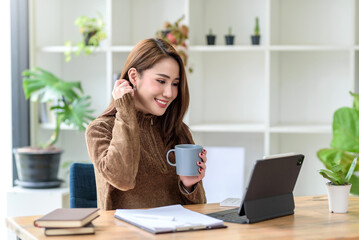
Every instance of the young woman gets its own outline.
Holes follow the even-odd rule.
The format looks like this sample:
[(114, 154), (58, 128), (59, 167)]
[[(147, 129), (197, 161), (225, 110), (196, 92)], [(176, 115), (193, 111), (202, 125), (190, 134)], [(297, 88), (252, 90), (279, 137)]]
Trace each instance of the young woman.
[(87, 127), (86, 138), (90, 159), (94, 163), (97, 189), (98, 207), (105, 210), (111, 210), (119, 208), (145, 208), (176, 204), (186, 204), (205, 203), (206, 199), (202, 183), (206, 168), (206, 150), (199, 154), (202, 161), (197, 163), (199, 176), (177, 176), (175, 168), (169, 165), (166, 160), (166, 152), (177, 144), (194, 143), (188, 128), (182, 121), (189, 104), (189, 95), (185, 71), (182, 60), (174, 48), (165, 41), (158, 39), (147, 39), (138, 43), (130, 53), (124, 66), (120, 80), (116, 81), (112, 94), (113, 100), (105, 111)]

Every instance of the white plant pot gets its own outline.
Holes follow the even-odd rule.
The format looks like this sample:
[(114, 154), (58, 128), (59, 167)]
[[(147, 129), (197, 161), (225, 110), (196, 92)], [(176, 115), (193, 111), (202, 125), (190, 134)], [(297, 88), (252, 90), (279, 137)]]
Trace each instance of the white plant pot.
[(326, 186), (327, 186), (328, 194), (329, 211), (333, 213), (346, 213), (348, 209), (348, 205), (349, 195), (351, 187), (351, 184), (345, 185), (332, 185), (331, 183), (327, 183)]

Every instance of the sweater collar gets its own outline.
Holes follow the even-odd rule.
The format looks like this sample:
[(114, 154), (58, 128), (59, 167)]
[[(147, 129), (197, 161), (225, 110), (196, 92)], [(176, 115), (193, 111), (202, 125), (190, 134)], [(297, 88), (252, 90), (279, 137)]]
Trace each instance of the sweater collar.
[(149, 126), (155, 125), (157, 118), (157, 116), (150, 114), (146, 114), (140, 111), (136, 110), (136, 114), (139, 125), (142, 128), (147, 127), (151, 127)]

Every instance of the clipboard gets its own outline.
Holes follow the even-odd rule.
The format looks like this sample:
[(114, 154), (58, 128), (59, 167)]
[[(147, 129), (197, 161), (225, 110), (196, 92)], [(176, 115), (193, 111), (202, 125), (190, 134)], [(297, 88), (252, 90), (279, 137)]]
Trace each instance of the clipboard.
[(203, 230), (207, 230), (227, 227), (223, 222), (223, 221), (206, 215), (189, 210), (180, 205), (171, 205), (157, 208), (145, 209), (117, 209), (115, 213), (115, 218), (124, 221), (149, 232), (155, 234), (190, 231)]

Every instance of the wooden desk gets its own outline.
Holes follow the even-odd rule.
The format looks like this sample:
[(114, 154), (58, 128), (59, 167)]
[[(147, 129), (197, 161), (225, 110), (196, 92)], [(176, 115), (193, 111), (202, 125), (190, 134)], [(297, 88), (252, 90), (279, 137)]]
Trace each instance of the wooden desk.
[[(46, 239), (84, 239), (91, 240), (95, 239), (102, 240), (129, 239), (196, 239), (200, 240), (205, 239), (254, 239), (256, 240), (265, 239), (331, 239), (341, 238), (359, 239), (359, 198), (351, 196), (349, 202), (349, 212), (346, 214), (333, 214), (328, 212), (328, 204), (326, 196), (315, 196), (311, 197), (299, 197), (295, 198), (295, 214), (288, 216), (253, 224), (241, 224), (225, 223), (229, 227), (224, 229), (207, 230), (187, 232), (154, 235), (131, 225), (114, 218), (114, 211), (106, 211), (100, 212), (100, 217), (93, 221), (96, 228), (96, 235), (44, 237), (43, 229), (33, 227), (33, 221), (37, 216), (6, 218), (7, 227), (23, 240)], [(188, 209), (204, 213), (214, 212), (225, 208), (221, 207), (217, 204), (186, 205)]]

